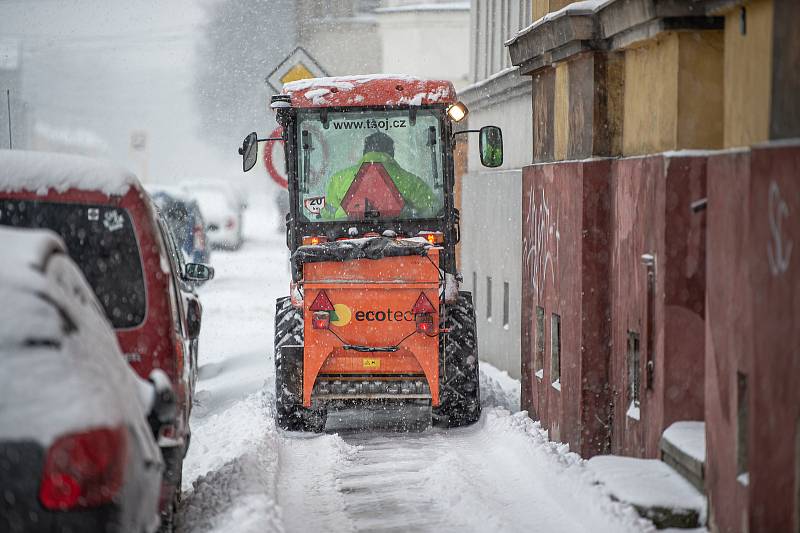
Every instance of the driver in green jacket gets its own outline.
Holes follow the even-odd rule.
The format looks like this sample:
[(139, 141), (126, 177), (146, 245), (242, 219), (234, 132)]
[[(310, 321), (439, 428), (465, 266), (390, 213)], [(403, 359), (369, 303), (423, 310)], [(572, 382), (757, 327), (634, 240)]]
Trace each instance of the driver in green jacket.
[(362, 158), (353, 166), (340, 171), (332, 176), (328, 185), (326, 195), (326, 206), (322, 214), (323, 218), (334, 220), (347, 219), (348, 215), (341, 204), (363, 163), (381, 163), (397, 188), (405, 203), (400, 217), (426, 218), (436, 216), (441, 207), (441, 202), (426, 183), (419, 177), (403, 169), (394, 159), (394, 142), (390, 136), (382, 132), (375, 132), (365, 138)]

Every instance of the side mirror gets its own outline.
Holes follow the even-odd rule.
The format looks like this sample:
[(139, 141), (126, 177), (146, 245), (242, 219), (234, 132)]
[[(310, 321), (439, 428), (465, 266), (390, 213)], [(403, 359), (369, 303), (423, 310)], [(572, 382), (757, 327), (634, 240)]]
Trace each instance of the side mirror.
[(238, 149), (239, 154), (243, 156), (243, 171), (246, 172), (253, 168), (256, 162), (258, 154), (258, 140), (256, 132), (252, 132), (246, 136), (243, 142), (242, 147)]
[(193, 298), (188, 300), (187, 313), (187, 332), (190, 339), (193, 340), (198, 338), (201, 330), (202, 309), (198, 300)]
[(155, 369), (149, 375), (148, 380), (152, 386), (152, 400), (148, 416), (148, 422), (155, 438), (157, 439), (162, 427), (174, 424), (177, 418), (178, 411), (177, 406), (177, 398), (173, 389), (169, 378), (163, 370)]
[(481, 162), (484, 166), (491, 168), (500, 167), (503, 163), (503, 149), (502, 130), (496, 126), (483, 126), (479, 132), (479, 147)]
[(200, 263), (187, 263), (185, 266), (185, 281), (196, 281), (201, 282), (208, 281), (214, 278), (214, 268), (210, 266)]

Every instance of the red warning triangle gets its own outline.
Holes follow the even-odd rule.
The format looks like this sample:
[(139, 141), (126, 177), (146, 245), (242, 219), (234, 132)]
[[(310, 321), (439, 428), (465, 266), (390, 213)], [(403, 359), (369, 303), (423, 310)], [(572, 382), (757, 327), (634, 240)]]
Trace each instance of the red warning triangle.
[(349, 217), (364, 217), (365, 211), (377, 211), (381, 217), (394, 217), (399, 216), (405, 204), (404, 200), (397, 187), (382, 164), (373, 162), (365, 162), (360, 167), (341, 204), (342, 207)]

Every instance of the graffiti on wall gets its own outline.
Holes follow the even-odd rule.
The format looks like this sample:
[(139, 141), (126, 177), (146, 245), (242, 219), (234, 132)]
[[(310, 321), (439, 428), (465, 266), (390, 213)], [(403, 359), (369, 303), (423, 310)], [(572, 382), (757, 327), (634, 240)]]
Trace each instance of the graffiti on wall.
[(783, 221), (788, 218), (790, 213), (789, 207), (782, 197), (780, 189), (776, 182), (772, 181), (769, 188), (768, 197), (768, 211), (767, 213), (771, 239), (767, 244), (767, 253), (770, 269), (773, 276), (777, 276), (782, 274), (788, 270), (790, 264), (793, 241), (785, 237), (783, 233)]
[(537, 295), (537, 299), (541, 300), (543, 290), (547, 282), (548, 277), (555, 283), (555, 273), (558, 259), (560, 235), (558, 225), (557, 214), (552, 212), (542, 189), (538, 197), (535, 193), (535, 189), (531, 188), (528, 192), (528, 210), (525, 221), (525, 230), (523, 238), (525, 272), (531, 287)]

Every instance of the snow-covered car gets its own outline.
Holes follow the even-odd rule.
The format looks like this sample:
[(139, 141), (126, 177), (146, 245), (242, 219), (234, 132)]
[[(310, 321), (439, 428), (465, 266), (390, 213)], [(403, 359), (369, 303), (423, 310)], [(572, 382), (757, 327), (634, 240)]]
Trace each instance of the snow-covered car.
[(210, 259), (210, 248), (206, 234), (206, 224), (198, 203), (179, 187), (147, 184), (146, 188), (154, 202), (164, 216), (180, 248), (186, 255), (188, 261), (198, 263), (208, 263)]
[(198, 180), (194, 181), (182, 182), (181, 186), (198, 202), (202, 214), (206, 222), (207, 236), (210, 244), (215, 248), (237, 250), (243, 242), (243, 230), (242, 226), (243, 212), (243, 203), (241, 197), (231, 186), (224, 182), (213, 180)]
[(157, 210), (135, 176), (111, 163), (77, 156), (15, 150), (0, 150), (0, 226), (50, 229), (61, 236), (71, 257), (82, 271), (96, 295), (116, 333), (119, 344), (129, 364), (144, 379), (157, 367), (166, 373), (177, 396), (178, 414), (174, 423), (162, 427), (158, 438), (166, 468), (161, 494), (162, 521), (170, 523), (181, 494), (182, 463), (190, 442), (189, 422), (193, 398), (197, 339), (200, 320), (193, 314), (200, 310), (186, 304), (181, 295), (182, 283), (209, 280), (214, 270), (202, 264), (190, 263), (181, 268), (169, 253), (166, 235), (159, 225)]
[(126, 363), (105, 314), (82, 273), (67, 254), (64, 243), (52, 231), (0, 228), (0, 310), (0, 485), (4, 497), (0, 498), (0, 532), (46, 531), (155, 531), (159, 526), (159, 495), (164, 465), (154, 434), (175, 415), (175, 399), (165, 373), (155, 369), (149, 382), (138, 377)]

